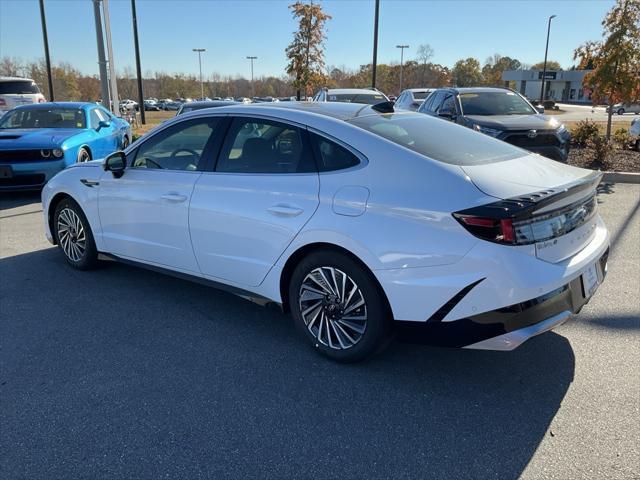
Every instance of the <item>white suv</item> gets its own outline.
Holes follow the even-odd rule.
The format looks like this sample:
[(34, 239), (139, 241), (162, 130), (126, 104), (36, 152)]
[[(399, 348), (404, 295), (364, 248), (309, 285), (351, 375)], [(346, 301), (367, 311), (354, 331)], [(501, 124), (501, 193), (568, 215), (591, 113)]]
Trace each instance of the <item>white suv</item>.
[(370, 104), (372, 105), (389, 101), (388, 97), (378, 90), (371, 88), (357, 89), (353, 88), (335, 89), (330, 89), (324, 88), (317, 93), (313, 98), (313, 101), (320, 102), (342, 102), (351, 103)]
[(17, 106), (28, 104), (46, 102), (45, 98), (36, 84), (32, 79), (13, 77), (0, 77), (0, 116)]

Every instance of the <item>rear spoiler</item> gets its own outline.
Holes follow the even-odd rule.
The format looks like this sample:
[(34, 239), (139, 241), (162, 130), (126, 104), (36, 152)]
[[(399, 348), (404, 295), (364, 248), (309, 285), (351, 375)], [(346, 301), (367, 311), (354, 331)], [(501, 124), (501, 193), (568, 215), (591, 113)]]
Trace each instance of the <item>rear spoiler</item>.
[(595, 171), (590, 174), (566, 185), (529, 194), (498, 201), (489, 204), (471, 208), (457, 213), (465, 215), (483, 217), (488, 217), (498, 219), (517, 219), (529, 216), (534, 212), (543, 208), (564, 198), (595, 189), (602, 180), (603, 174), (601, 171)]

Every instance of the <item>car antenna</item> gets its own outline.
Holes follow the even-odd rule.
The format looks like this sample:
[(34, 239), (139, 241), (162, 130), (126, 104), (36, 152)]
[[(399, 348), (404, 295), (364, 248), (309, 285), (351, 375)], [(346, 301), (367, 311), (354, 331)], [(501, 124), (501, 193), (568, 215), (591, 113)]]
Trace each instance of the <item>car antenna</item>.
[(394, 103), (390, 101), (385, 101), (380, 103), (379, 103), (372, 106), (371, 108), (376, 111), (380, 113), (394, 113)]

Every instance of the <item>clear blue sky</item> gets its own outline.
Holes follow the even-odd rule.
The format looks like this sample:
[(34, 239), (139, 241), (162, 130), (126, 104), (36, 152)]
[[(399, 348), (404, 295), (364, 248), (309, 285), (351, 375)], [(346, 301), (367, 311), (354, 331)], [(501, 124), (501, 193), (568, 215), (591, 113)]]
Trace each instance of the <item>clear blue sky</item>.
[[(473, 1), (381, 0), (378, 63), (399, 62), (399, 50), (394, 46), (401, 43), (410, 45), (404, 58), (414, 58), (418, 44), (429, 43), (435, 51), (432, 61), (450, 66), (458, 59), (473, 56), (481, 62), (494, 53), (510, 56), (530, 64), (543, 60), (548, 15), (554, 14), (548, 58), (557, 60), (566, 68), (571, 67), (573, 49), (587, 40), (598, 40), (601, 36), (601, 19), (613, 4), (613, 0), (568, 0), (552, 1), (536, 0)], [(248, 55), (256, 55), (255, 75), (282, 75), (286, 62), (284, 51), (296, 27), (287, 7), (293, 0), (265, 0), (231, 1), (213, 0), (136, 0), (143, 73), (155, 71), (197, 73), (197, 56), (190, 50), (195, 47), (206, 48), (202, 67), (206, 75), (217, 72), (223, 75), (249, 75)], [(88, 0), (45, 0), (52, 62), (68, 62), (85, 73), (97, 74), (97, 55), (92, 2)], [(354, 68), (371, 61), (374, 0), (326, 0), (321, 2), (332, 17), (327, 26), (326, 64)], [(32, 60), (43, 57), (38, 0), (0, 0), (0, 55)], [(134, 64), (130, 0), (110, 0), (116, 66), (119, 71)]]

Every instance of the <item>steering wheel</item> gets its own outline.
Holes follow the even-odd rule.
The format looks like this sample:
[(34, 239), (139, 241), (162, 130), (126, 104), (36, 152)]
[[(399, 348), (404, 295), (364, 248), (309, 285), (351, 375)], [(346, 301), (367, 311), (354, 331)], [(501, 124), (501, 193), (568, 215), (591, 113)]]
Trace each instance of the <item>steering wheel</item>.
[(153, 164), (156, 168), (160, 169), (164, 169), (164, 167), (163, 167), (154, 160), (148, 157), (143, 157), (140, 159), (136, 159), (133, 166), (134, 167), (141, 168), (144, 164), (144, 168), (148, 168), (147, 165), (149, 164)]
[(171, 154), (171, 158), (175, 159), (176, 158), (178, 153), (181, 152), (185, 152), (190, 154), (196, 158), (197, 159), (199, 159), (199, 154), (195, 151), (191, 149), (185, 148), (180, 148), (176, 150)]

